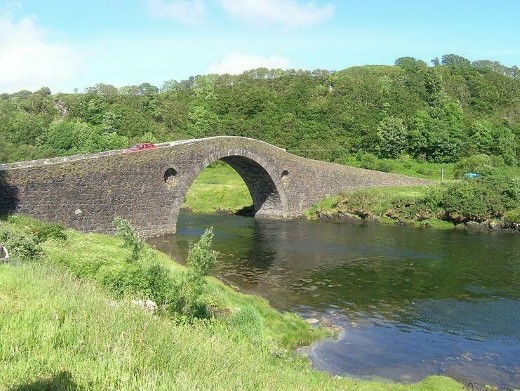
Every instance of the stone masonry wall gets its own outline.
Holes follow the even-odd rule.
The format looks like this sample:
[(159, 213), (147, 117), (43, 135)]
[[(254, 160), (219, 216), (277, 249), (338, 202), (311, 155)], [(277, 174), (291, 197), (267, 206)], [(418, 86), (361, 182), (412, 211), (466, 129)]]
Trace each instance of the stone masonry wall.
[(114, 228), (112, 222), (115, 216), (130, 219), (135, 227), (144, 235), (157, 235), (175, 232), (177, 216), (188, 189), (201, 170), (211, 163), (220, 159), (231, 165), (243, 178), (251, 193), (257, 216), (281, 218), (291, 218), (299, 216), (314, 203), (329, 195), (366, 187), (427, 184), (424, 180), (397, 175), (349, 167), (302, 158), (288, 153), (284, 150), (260, 141), (237, 137), (214, 137), (210, 138), (159, 144), (159, 148), (133, 153), (117, 151), (0, 165), (0, 213), (22, 213), (47, 221), (62, 223), (66, 226), (89, 232), (112, 232)]

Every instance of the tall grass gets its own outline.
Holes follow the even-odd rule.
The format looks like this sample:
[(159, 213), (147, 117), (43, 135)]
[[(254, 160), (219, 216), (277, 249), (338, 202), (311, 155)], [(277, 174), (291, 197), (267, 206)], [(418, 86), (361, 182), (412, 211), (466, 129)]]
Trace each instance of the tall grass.
[(334, 379), (327, 375), (312, 370), (302, 357), (284, 354), (221, 324), (205, 324), (180, 325), (169, 319), (155, 316), (123, 300), (116, 300), (108, 293), (89, 281), (79, 280), (62, 268), (38, 263), (18, 266), (0, 265), (0, 336), (0, 389), (13, 390), (31, 389), (94, 390), (278, 390), (328, 389), (381, 390), (419, 389), (460, 390), (461, 386), (445, 378), (431, 378), (419, 385), (408, 387), (398, 385), (370, 383), (345, 379)]

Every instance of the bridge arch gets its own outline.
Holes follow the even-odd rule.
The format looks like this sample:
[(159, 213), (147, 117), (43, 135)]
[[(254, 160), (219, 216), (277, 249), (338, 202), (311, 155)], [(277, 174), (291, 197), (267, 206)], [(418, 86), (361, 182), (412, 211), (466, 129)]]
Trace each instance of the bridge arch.
[(165, 178), (175, 171), (176, 184), (172, 189), (174, 200), (172, 207), (172, 224), (176, 227), (178, 215), (183, 202), (193, 182), (202, 171), (211, 164), (220, 160), (231, 166), (241, 177), (248, 189), (252, 199), (255, 218), (264, 216), (284, 218), (288, 212), (288, 204), (286, 190), (283, 179), (287, 174), (287, 170), (279, 170), (260, 155), (248, 150), (228, 150), (212, 153), (185, 171), (170, 167), (165, 172)]

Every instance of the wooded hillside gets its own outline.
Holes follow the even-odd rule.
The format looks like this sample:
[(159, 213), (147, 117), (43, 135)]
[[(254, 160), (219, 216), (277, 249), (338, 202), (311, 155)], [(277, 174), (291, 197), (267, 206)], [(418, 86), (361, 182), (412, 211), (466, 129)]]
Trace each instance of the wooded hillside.
[(410, 57), (397, 58), (394, 66), (360, 66), (337, 71), (317, 70), (313, 71), (256, 69), (237, 76), (225, 75), (196, 76), (184, 81), (168, 81), (160, 88), (147, 84), (117, 88), (111, 85), (101, 84), (86, 89), (83, 93), (53, 94), (46, 86), (35, 92), (25, 91), (0, 95), (0, 162), (5, 162), (122, 148), (141, 141), (163, 141), (220, 135), (245, 136), (263, 140), (303, 156), (339, 162), (354, 154), (372, 153), (382, 157), (395, 158), (405, 154), (422, 161), (452, 162), (471, 155), (487, 154), (509, 165), (517, 165), (520, 159), (520, 70), (515, 66), (510, 68), (493, 61), (471, 61), (452, 54), (434, 60), (431, 67), (423, 61)]

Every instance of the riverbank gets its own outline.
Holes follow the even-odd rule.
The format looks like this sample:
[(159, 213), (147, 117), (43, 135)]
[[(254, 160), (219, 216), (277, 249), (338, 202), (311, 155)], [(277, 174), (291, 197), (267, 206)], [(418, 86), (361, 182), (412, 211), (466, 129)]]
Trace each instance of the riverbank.
[(79, 233), (17, 217), (0, 223), (2, 241), (18, 238), (12, 252), (11, 263), (0, 265), (0, 331), (2, 338), (0, 349), (0, 388), (12, 390), (21, 388), (102, 389), (248, 389), (252, 390), (269, 389), (442, 390), (461, 390), (462, 386), (448, 378), (432, 377), (413, 385), (365, 382), (352, 379), (335, 377), (313, 370), (305, 358), (293, 352), (294, 347), (310, 343), (327, 334), (322, 330), (313, 329), (303, 320), (294, 315), (275, 311), (262, 299), (237, 293), (210, 277), (204, 300), (210, 300), (214, 311), (210, 318), (187, 321), (159, 307), (142, 308), (140, 304), (151, 298), (141, 288), (154, 285), (148, 277), (148, 285), (140, 271), (151, 270), (148, 263), (165, 268), (172, 279), (178, 277), (187, 271), (164, 255), (146, 247), (147, 259), (140, 268), (128, 261), (131, 251), (121, 247), (121, 239), (111, 236)]
[(311, 208), (306, 214), (306, 218), (346, 222), (370, 222), (375, 223), (404, 225), (427, 228), (448, 229), (465, 229), (475, 231), (497, 231), (520, 232), (520, 214), (517, 206), (520, 200), (504, 192), (501, 197), (496, 194), (486, 194), (484, 184), (467, 181), (453, 183), (433, 185), (429, 187), (391, 187), (366, 189), (350, 193), (345, 193), (326, 198)]

